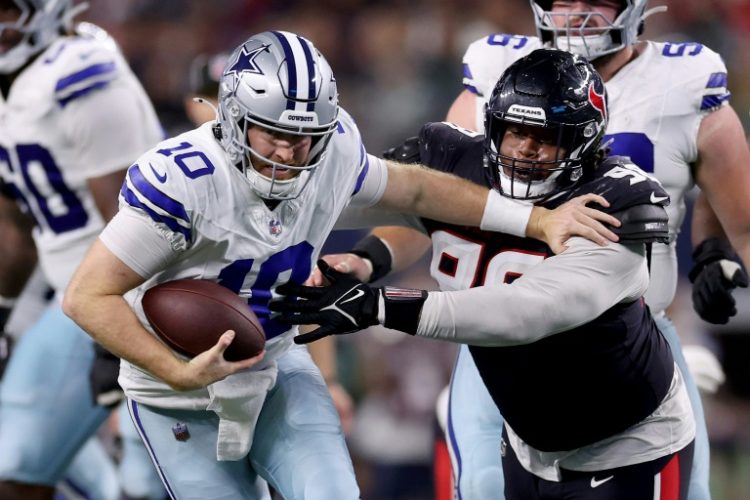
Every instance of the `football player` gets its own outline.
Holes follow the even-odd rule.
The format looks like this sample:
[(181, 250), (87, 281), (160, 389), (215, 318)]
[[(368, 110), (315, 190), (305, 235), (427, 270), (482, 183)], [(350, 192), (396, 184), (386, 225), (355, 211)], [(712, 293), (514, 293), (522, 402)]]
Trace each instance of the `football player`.
[[(750, 262), (750, 227), (747, 223), (750, 203), (745, 194), (750, 188), (750, 155), (739, 118), (728, 104), (727, 71), (719, 55), (698, 43), (661, 43), (637, 40), (646, 17), (664, 7), (647, 10), (647, 0), (531, 1), (539, 37), (496, 33), (472, 43), (464, 56), (464, 89), (449, 110), (447, 120), (472, 130), (483, 130), (484, 114), (482, 110), (498, 77), (512, 62), (547, 44), (588, 57), (603, 77), (608, 90), (610, 119), (606, 140), (613, 153), (629, 156), (635, 163), (661, 181), (672, 200), (669, 210), (670, 242), (653, 246), (652, 283), (645, 297), (662, 332), (669, 341), (688, 388), (698, 426), (690, 492), (691, 500), (709, 499), (709, 446), (702, 406), (696, 384), (688, 370), (674, 326), (663, 311), (673, 300), (677, 282), (676, 240), (685, 214), (685, 194), (696, 182), (703, 190), (695, 205), (692, 230), (696, 264), (690, 276), (694, 283), (694, 305), (705, 320), (725, 323), (736, 310), (730, 290), (748, 284), (745, 273), (733, 260), (734, 253), (724, 239), (722, 225), (745, 263)], [(486, 394), (470, 394), (460, 387), (482, 387), (467, 348), (462, 346), (452, 380), (448, 434), (458, 498), (501, 498), (502, 476), (497, 450), (502, 419)], [(392, 267), (399, 270), (417, 259), (430, 246), (429, 239), (407, 228), (379, 228), (355, 253), (372, 256), (375, 273), (370, 279), (381, 277)], [(347, 267), (366, 273), (371, 271), (351, 255), (345, 257)], [(716, 209), (720, 225), (706, 201)], [(399, 154), (409, 156), (409, 146)]]
[[(143, 149), (156, 143), (162, 135), (153, 107), (113, 41), (90, 24), (73, 33), (73, 18), (80, 9), (70, 0), (3, 0), (0, 4), (0, 106), (3, 118), (0, 127), (0, 219), (5, 224), (0, 249), (0, 320), (8, 314), (37, 259), (47, 281), (57, 294), (40, 318), (21, 337), (6, 368), (0, 393), (0, 498), (52, 498), (55, 484), (62, 478), (76, 453), (109, 415), (109, 410), (94, 403), (88, 380), (93, 357), (93, 341), (60, 310), (61, 293), (88, 246), (116, 210), (118, 193), (128, 165)], [(100, 483), (100, 491), (87, 493), (98, 498), (118, 498), (120, 488), (107, 488), (105, 478), (114, 477), (110, 459), (100, 450), (93, 455), (98, 457), (95, 482)], [(153, 475), (145, 449), (141, 446), (144, 470)], [(164, 497), (159, 481), (154, 498)]]
[[(123, 359), (119, 380), (128, 398), (131, 414), (171, 496), (179, 498), (246, 498), (254, 495), (255, 477), (260, 474), (283, 498), (358, 498), (358, 488), (334, 407), (321, 375), (305, 350), (292, 344), (296, 329), (273, 319), (267, 307), (277, 285), (290, 280), (304, 282), (337, 218), (349, 204), (428, 214), (433, 218), (540, 237), (551, 229), (556, 246), (561, 241), (559, 212), (525, 206), (467, 181), (420, 167), (387, 162), (366, 153), (355, 122), (338, 104), (336, 80), (326, 60), (308, 40), (289, 32), (271, 31), (252, 36), (232, 53), (222, 74), (217, 120), (165, 141), (141, 156), (129, 170), (121, 192), (120, 211), (108, 224), (79, 267), (65, 293), (63, 310), (102, 344)], [(189, 360), (179, 357), (151, 333), (140, 302), (144, 292), (156, 284), (180, 278), (211, 279), (245, 297), (263, 325), (267, 340), (265, 353), (243, 361), (227, 362), (222, 355), (235, 333), (226, 331), (214, 347)], [(600, 196), (588, 195), (568, 204), (567, 223), (578, 232), (617, 239), (603, 224), (618, 223), (614, 217), (583, 206), (591, 199), (606, 203)], [(463, 194), (449, 206), (443, 201), (459, 188)]]
[(506, 197), (533, 201), (550, 209), (580, 194), (606, 193), (611, 206), (605, 209), (622, 220), (619, 243), (602, 247), (582, 238), (570, 238), (567, 249), (556, 256), (547, 245), (530, 239), (483, 232), (475, 228), (422, 218), (422, 232), (431, 235), (435, 251), (431, 269), (441, 287), (441, 292), (394, 288), (371, 288), (350, 275), (335, 271), (322, 259), (318, 265), (331, 284), (321, 288), (290, 283), (278, 287), (276, 292), (308, 300), (272, 301), (270, 310), (282, 312), (281, 321), (322, 325), (318, 330), (295, 338), (296, 343), (306, 343), (327, 335), (348, 333), (376, 324), (416, 335), (466, 344), (481, 376), (476, 386), (461, 388), (473, 399), (482, 384), (506, 419), (505, 435), (496, 450), (505, 472), (505, 497), (510, 500), (686, 498), (695, 426), (685, 385), (666, 342), (642, 298), (649, 284), (648, 260), (652, 243), (668, 240), (667, 194), (658, 181), (623, 157), (607, 157), (602, 145), (607, 119), (604, 83), (586, 59), (557, 49), (539, 49), (513, 63), (498, 81), (485, 112), (485, 134), (476, 134), (447, 123), (427, 124), (421, 131), (418, 143), (421, 159), (430, 167), (498, 190)]

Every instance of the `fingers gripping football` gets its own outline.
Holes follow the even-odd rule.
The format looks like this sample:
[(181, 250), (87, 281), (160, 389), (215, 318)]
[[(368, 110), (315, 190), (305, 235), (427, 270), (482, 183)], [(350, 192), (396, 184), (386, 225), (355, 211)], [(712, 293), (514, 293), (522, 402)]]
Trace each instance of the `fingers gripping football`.
[[(379, 291), (370, 287), (353, 277), (335, 270), (322, 259), (316, 263), (321, 273), (329, 282), (329, 286), (317, 287), (305, 286), (290, 282), (275, 288), (278, 294), (288, 296), (284, 299), (272, 301), (269, 305), (271, 310), (280, 313), (276, 319), (293, 324), (320, 324), (319, 328), (307, 334), (297, 336), (294, 342), (298, 344), (305, 344), (333, 334), (348, 334), (378, 324), (378, 311)], [(293, 296), (304, 300), (292, 300)]]

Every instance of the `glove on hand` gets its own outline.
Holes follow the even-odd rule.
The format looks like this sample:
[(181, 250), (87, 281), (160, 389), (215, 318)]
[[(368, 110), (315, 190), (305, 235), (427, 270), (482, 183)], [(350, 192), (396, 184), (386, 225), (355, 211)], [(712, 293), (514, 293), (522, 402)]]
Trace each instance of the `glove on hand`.
[(373, 289), (350, 275), (334, 270), (323, 260), (319, 260), (317, 264), (321, 272), (330, 283), (327, 287), (311, 287), (289, 282), (277, 287), (276, 292), (282, 295), (295, 296), (305, 300), (275, 300), (269, 303), (270, 310), (282, 313), (275, 319), (294, 324), (317, 324), (322, 326), (311, 332), (294, 338), (296, 344), (305, 344), (333, 334), (348, 334), (378, 324), (378, 313), (379, 289)]
[(737, 287), (747, 288), (748, 284), (748, 276), (737, 260), (736, 256), (730, 246), (725, 242), (717, 238), (711, 238), (702, 242), (693, 253), (694, 265), (688, 276), (693, 285), (692, 296), (694, 309), (703, 320), (715, 324), (726, 324), (737, 312), (735, 300), (731, 292)]
[(8, 364), (12, 349), (13, 343), (13, 338), (4, 331), (0, 331), (0, 380), (2, 380), (3, 375), (6, 368)]
[(94, 359), (89, 374), (89, 380), (93, 403), (107, 408), (111, 409), (118, 405), (124, 398), (124, 393), (117, 381), (119, 373), (120, 359), (98, 344), (94, 345), (95, 352)]

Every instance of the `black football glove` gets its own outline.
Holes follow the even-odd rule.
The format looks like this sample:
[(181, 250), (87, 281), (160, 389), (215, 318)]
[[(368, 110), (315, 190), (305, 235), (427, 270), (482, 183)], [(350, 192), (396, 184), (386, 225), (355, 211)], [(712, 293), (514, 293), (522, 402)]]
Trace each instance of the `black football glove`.
[(89, 378), (90, 388), (94, 404), (110, 409), (116, 407), (124, 398), (124, 393), (117, 381), (119, 373), (120, 359), (100, 345), (96, 343), (94, 347), (95, 351), (94, 359), (89, 374)]
[(12, 311), (11, 307), (4, 307), (0, 306), (0, 381), (2, 378), (5, 370), (8, 364), (13, 345), (13, 339), (5, 330), (5, 326), (9, 318)]
[(276, 292), (282, 295), (296, 296), (306, 300), (276, 300), (269, 303), (269, 309), (281, 313), (276, 319), (293, 324), (319, 324), (319, 328), (307, 334), (297, 336), (294, 340), (296, 344), (305, 344), (333, 334), (348, 334), (378, 324), (379, 309), (381, 301), (384, 308), (383, 314), (385, 327), (398, 330), (412, 335), (416, 334), (423, 305), (428, 296), (428, 291), (392, 287), (372, 288), (351, 276), (334, 270), (324, 260), (319, 260), (317, 265), (330, 284), (323, 287), (308, 287), (289, 282), (276, 288)]
[(0, 331), (0, 380), (2, 380), (3, 375), (9, 361), (13, 345), (13, 338), (4, 331)]
[(735, 300), (731, 292), (737, 287), (746, 288), (748, 284), (748, 276), (743, 268), (737, 261), (737, 257), (728, 243), (717, 238), (709, 238), (701, 243), (693, 252), (694, 265), (689, 274), (689, 280), (693, 283), (692, 296), (694, 309), (703, 320), (715, 324), (726, 324), (737, 312)]
[(403, 163), (420, 163), (420, 154), (418, 137), (416, 136), (405, 139), (403, 143), (397, 146), (388, 149), (383, 152), (383, 158)]
[(282, 295), (292, 295), (307, 300), (277, 300), (270, 302), (269, 309), (281, 313), (276, 319), (293, 324), (317, 324), (321, 326), (309, 333), (295, 337), (294, 341), (298, 344), (305, 344), (333, 334), (348, 334), (377, 324), (379, 292), (350, 275), (334, 270), (323, 260), (319, 260), (317, 264), (321, 272), (330, 284), (323, 287), (311, 287), (289, 282), (276, 288), (276, 292)]

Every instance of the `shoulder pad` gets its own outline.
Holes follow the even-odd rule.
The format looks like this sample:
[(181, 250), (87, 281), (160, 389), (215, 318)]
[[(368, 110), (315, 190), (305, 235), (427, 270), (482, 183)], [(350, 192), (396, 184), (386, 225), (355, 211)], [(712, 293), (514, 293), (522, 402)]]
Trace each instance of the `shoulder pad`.
[(647, 204), (662, 206), (667, 206), (670, 202), (669, 196), (659, 181), (650, 174), (642, 170), (634, 164), (626, 157), (613, 156), (606, 159), (596, 168), (590, 176), (560, 198), (556, 198), (552, 204), (552, 208), (575, 197), (590, 193), (598, 194), (606, 198), (610, 204), (609, 208), (595, 207), (612, 214), (636, 205)]
[(419, 138), (415, 136), (406, 139), (400, 144), (384, 151), (382, 156), (386, 159), (403, 163), (420, 163)]
[(629, 207), (621, 211), (612, 213), (612, 215), (620, 220), (622, 226), (615, 228), (611, 228), (613, 232), (619, 236), (620, 241), (649, 243), (652, 242), (669, 243), (669, 237), (668, 218), (665, 207), (651, 204), (642, 204)]
[(448, 122), (427, 123), (421, 130), (419, 136), (420, 158), (422, 163), (433, 168), (449, 172), (453, 171), (459, 160), (469, 151), (482, 150), (483, 134), (465, 129)]

